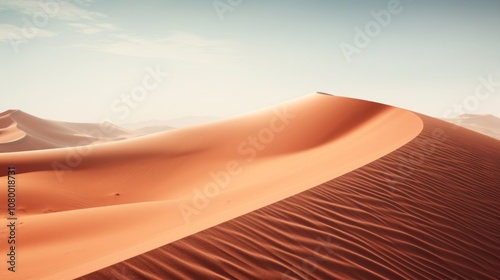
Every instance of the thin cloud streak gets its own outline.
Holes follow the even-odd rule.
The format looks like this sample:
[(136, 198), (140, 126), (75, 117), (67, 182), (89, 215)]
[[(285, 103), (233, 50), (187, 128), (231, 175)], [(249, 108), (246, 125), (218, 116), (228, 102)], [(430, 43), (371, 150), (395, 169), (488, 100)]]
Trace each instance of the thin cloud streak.
[(119, 55), (127, 56), (170, 59), (176, 61), (184, 61), (202, 63), (211, 63), (216, 62), (219, 64), (225, 61), (238, 58), (237, 52), (230, 46), (236, 44), (229, 40), (224, 40), (208, 39), (195, 34), (184, 32), (174, 32), (169, 35), (162, 37), (149, 37), (139, 36), (132, 34), (116, 34), (108, 38), (94, 41), (91, 43), (75, 45), (73, 46), (91, 49), (97, 51)]
[[(8, 24), (0, 24), (0, 41), (4, 42), (6, 41), (23, 39), (23, 29), (17, 26), (12, 25)], [(53, 37), (57, 35), (56, 33), (47, 30), (41, 29), (37, 29), (36, 32), (33, 32), (29, 34), (30, 38), (41, 37)]]

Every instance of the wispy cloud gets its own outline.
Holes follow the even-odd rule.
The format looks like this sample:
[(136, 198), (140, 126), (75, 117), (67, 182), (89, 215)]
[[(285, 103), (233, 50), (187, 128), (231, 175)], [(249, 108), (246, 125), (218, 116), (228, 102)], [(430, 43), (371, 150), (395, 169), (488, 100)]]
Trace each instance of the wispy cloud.
[[(0, 24), (0, 41), (5, 41), (22, 39), (24, 35), (23, 34), (24, 31), (19, 27), (13, 25), (7, 24)], [(36, 32), (34, 32), (27, 35), (31, 38), (36, 37), (52, 37), (56, 36), (56, 34), (50, 31), (45, 30), (41, 29), (37, 29)]]
[[(0, 0), (0, 11), (8, 11), (22, 15), (29, 20), (40, 14), (52, 20), (56, 20), (64, 24), (69, 30), (87, 36), (95, 36), (81, 44), (76, 43), (71, 45), (117, 55), (141, 57), (164, 58), (179, 61), (206, 62), (220, 62), (237, 56), (233, 50), (234, 43), (227, 40), (209, 39), (195, 34), (184, 32), (173, 32), (163, 36), (149, 37), (132, 34), (122, 33), (117, 25), (106, 21), (107, 15), (89, 10), (93, 0)], [(17, 39), (30, 39), (25, 34), (26, 28), (4, 23), (0, 30), (0, 40)], [(37, 26), (33, 24), (37, 31), (35, 37), (47, 37), (56, 36), (55, 32), (46, 30), (49, 25)]]
[(92, 0), (73, 0), (74, 2), (84, 5), (88, 5), (94, 1)]
[(18, 0), (14, 1), (10, 0), (0, 0), (0, 11), (11, 11), (26, 15), (34, 15), (38, 13), (44, 13), (52, 18), (65, 21), (71, 21), (88, 20), (92, 21), (106, 17), (104, 14), (87, 10), (67, 1), (55, 0), (44, 1), (36, 0)]
[(95, 41), (89, 44), (80, 44), (79, 47), (83, 47), (103, 52), (119, 55), (140, 57), (163, 58), (181, 61), (208, 62), (220, 61), (221, 58), (236, 58), (236, 52), (230, 46), (234, 44), (232, 41), (224, 40), (208, 39), (195, 34), (184, 32), (173, 32), (167, 36), (161, 37), (145, 37), (132, 34), (117, 34), (105, 39)]
[(112, 31), (117, 29), (115, 25), (108, 23), (99, 23), (93, 24), (73, 23), (69, 23), (68, 26), (75, 31), (80, 33), (87, 34), (92, 35), (90, 34), (95, 34), (107, 31)]
[[(93, 1), (89, 0), (74, 0), (73, 2), (60, 0), (49, 0), (45, 1), (37, 0), (19, 0), (15, 1), (7, 0), (0, 0), (0, 11), (4, 11), (16, 13), (25, 16), (29, 22), (36, 17), (40, 19), (45, 23), (51, 20), (58, 20), (62, 22), (66, 22), (68, 27), (73, 31), (90, 35), (106, 31), (115, 30), (116, 26), (110, 23), (105, 22), (106, 15), (80, 7), (74, 3), (81, 5), (87, 6)], [(32, 23), (38, 28), (43, 28), (46, 26), (36, 26), (36, 20)], [(48, 34), (42, 31), (41, 34)]]

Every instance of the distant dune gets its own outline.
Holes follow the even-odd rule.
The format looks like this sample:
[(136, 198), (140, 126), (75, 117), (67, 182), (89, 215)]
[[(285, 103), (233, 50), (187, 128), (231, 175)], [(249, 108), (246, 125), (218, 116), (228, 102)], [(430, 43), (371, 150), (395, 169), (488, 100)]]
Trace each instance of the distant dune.
[(457, 117), (445, 119), (444, 120), (449, 122), (469, 129), (489, 136), (500, 140), (500, 119), (492, 115), (480, 115), (466, 114)]
[[(0, 279), (192, 279), (497, 279), (500, 274), (500, 219), (500, 141), (439, 120), (382, 104), (322, 94), (312, 94), (281, 105), (231, 119), (96, 145), (74, 165), (67, 160), (79, 150), (68, 148), (0, 154), (0, 166), (16, 166), (18, 173), (19, 268), (16, 274), (0, 269)], [(0, 241), (7, 238), (7, 228), (0, 229)], [(4, 144), (18, 140), (11, 132)], [(0, 169), (0, 180), (6, 180), (6, 170)], [(54, 169), (54, 163), (65, 165), (67, 169)], [(0, 197), (7, 197), (6, 188), (0, 188)], [(21, 131), (34, 132), (32, 127), (24, 127)]]
[(0, 114), (0, 153), (49, 149), (65, 147), (81, 146), (120, 140), (132, 137), (136, 135), (130, 131), (125, 130), (111, 124), (85, 124), (51, 121), (35, 117), (19, 110), (10, 110)]
[(204, 124), (216, 121), (222, 118), (212, 117), (190, 116), (188, 117), (178, 118), (161, 121), (162, 120), (155, 120), (130, 123), (121, 124), (120, 126), (133, 131), (137, 132), (141, 134), (147, 134), (161, 132), (177, 128), (181, 128), (191, 126)]
[(143, 127), (139, 129), (134, 130), (134, 132), (141, 134), (150, 134), (167, 131), (175, 128), (168, 126), (150, 126), (148, 127)]

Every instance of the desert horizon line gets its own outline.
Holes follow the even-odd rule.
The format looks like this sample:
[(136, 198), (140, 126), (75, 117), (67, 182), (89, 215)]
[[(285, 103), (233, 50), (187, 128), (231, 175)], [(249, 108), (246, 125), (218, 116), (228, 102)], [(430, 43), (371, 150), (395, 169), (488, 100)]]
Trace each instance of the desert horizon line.
[[(39, 117), (39, 115), (32, 114), (27, 110), (20, 108), (10, 108), (0, 112), (0, 116), (19, 111), (32, 116), (42, 118), (49, 120), (59, 121), (73, 123), (110, 123), (118, 126), (123, 125), (138, 124), (144, 122), (149, 122), (158, 121), (163, 122), (186, 118), (214, 118), (218, 120), (225, 119), (246, 114), (260, 109), (269, 108), (281, 103), (308, 95), (318, 94), (323, 95), (343, 97), (386, 105), (407, 110), (413, 112), (420, 113), (422, 112), (415, 111), (405, 108), (385, 103), (342, 95), (333, 94), (321, 91), (315, 91), (304, 95), (286, 100), (273, 105), (264, 106), (263, 108), (251, 110), (243, 112), (239, 112), (236, 114), (228, 116), (228, 115), (223, 116), (219, 115), (210, 115), (208, 114), (204, 115), (200, 114), (200, 115), (189, 114), (172, 117), (143, 119), (120, 122), (121, 121), (111, 121), (107, 120), (95, 122), (91, 121), (66, 121), (62, 118), (56, 118), (58, 119), (51, 118)], [(466, 112), (449, 117), (441, 115), (442, 116), (430, 115), (429, 116), (441, 119), (449, 119), (467, 116), (492, 116), (500, 119), (500, 116), (492, 112), (482, 113), (476, 113), (478, 114)]]

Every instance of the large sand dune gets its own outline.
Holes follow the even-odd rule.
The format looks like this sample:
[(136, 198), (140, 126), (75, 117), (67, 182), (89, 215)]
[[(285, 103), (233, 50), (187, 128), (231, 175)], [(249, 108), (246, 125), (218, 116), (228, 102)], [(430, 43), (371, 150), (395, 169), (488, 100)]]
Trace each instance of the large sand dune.
[[(498, 277), (500, 212), (499, 168), (500, 162), (499, 141), (462, 129), (449, 129), (453, 125), (393, 107), (364, 101), (318, 94), (312, 94), (277, 107), (219, 122), (110, 143), (95, 145), (84, 152), (77, 148), (69, 148), (0, 154), (0, 166), (14, 165), (18, 169), (19, 263), (16, 274), (0, 269), (0, 279), (70, 279), (96, 271), (82, 279), (216, 279), (285, 279), (295, 277), (372, 279), (377, 278), (494, 278)], [(0, 240), (6, 240), (6, 229), (0, 231)], [(0, 180), (5, 180), (6, 170), (0, 170)], [(0, 189), (0, 197), (7, 197), (6, 189)]]
[(401, 148), (367, 165), (297, 195), (170, 244), (86, 276), (80, 279), (102, 279), (107, 276), (117, 280), (127, 275), (127, 279), (398, 279), (500, 279), (500, 142), (442, 121), (419, 115), (424, 123), (423, 131), (413, 140)]

